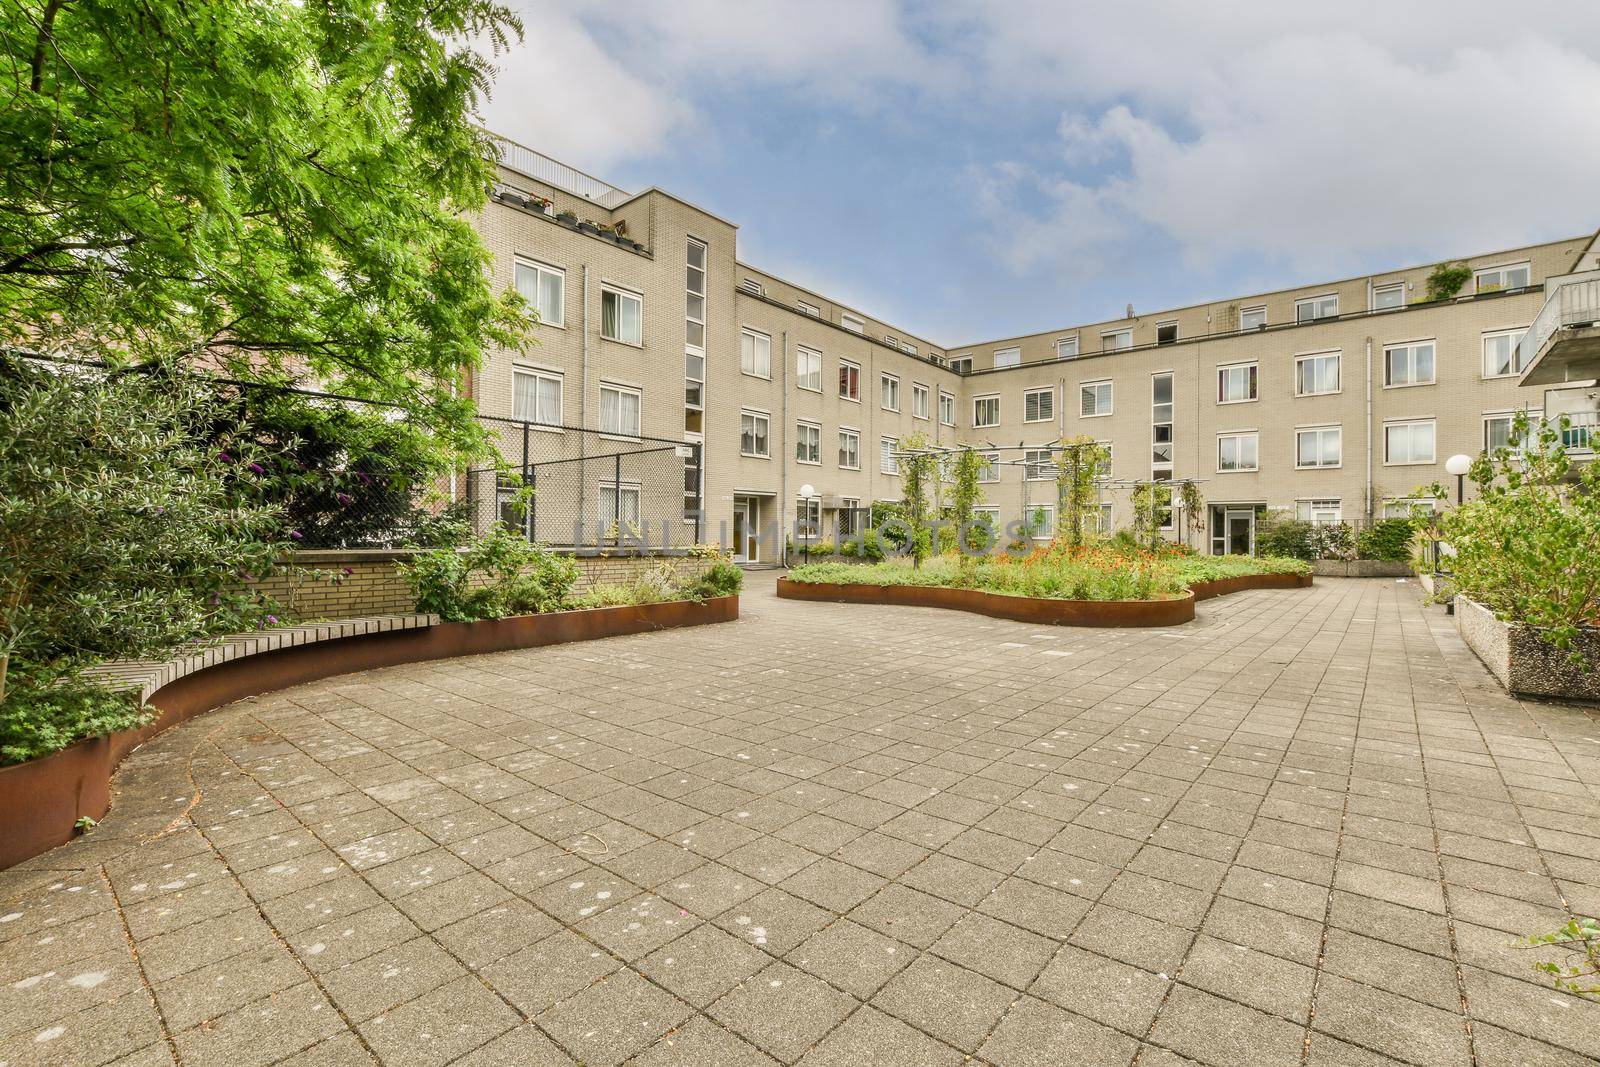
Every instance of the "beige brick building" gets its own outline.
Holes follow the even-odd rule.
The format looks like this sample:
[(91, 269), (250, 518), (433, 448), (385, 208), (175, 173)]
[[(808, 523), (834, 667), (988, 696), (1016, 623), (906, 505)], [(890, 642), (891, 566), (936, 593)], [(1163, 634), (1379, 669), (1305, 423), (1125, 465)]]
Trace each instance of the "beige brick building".
[[(663, 448), (685, 442), (683, 496), (606, 477), (602, 463), (561, 491), (581, 494), (581, 513), (659, 523), (703, 507), (700, 539), (730, 545), (741, 559), (771, 561), (783, 545), (751, 534), (791, 528), (802, 508), (815, 510), (828, 537), (849, 526), (853, 509), (900, 496), (893, 451), (908, 435), (993, 451), (999, 462), (984, 494), (1002, 523), (1054, 500), (1053, 474), (1023, 462), (1065, 436), (1087, 435), (1111, 445), (1114, 481), (1103, 494), (1109, 524), (1132, 521), (1131, 481), (1153, 478), (1195, 479), (1208, 503), (1197, 534), (1183, 533), (1204, 550), (1249, 551), (1257, 518), (1267, 508), (1360, 525), (1394, 510), (1419, 486), (1447, 480), (1443, 462), (1454, 453), (1476, 454), (1504, 433), (1515, 410), (1545, 411), (1546, 389), (1518, 386), (1517, 342), (1545, 303), (1544, 279), (1593, 266), (1597, 244), (1591, 235), (1463, 258), (1473, 273), (1454, 300), (1426, 302), (1427, 265), (950, 347), (739, 261), (736, 224), (655, 188), (629, 194), (519, 146), (506, 146), (499, 189), (476, 221), (494, 257), (495, 283), (518, 286), (541, 312), (536, 344), (520, 352), (495, 352), (472, 383), (482, 412), (550, 426), (531, 430), (541, 455), (554, 455), (579, 435), (555, 427), (591, 427), (608, 439)], [(801, 486), (815, 487), (816, 503), (801, 503)], [(1582, 391), (1565, 405), (1594, 406)], [(554, 507), (555, 495), (541, 489), (541, 507)]]

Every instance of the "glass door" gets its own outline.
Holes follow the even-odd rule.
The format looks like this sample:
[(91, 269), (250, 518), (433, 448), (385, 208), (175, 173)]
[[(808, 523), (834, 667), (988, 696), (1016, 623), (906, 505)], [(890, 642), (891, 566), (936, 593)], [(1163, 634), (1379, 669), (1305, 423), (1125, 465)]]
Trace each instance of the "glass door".
[(749, 497), (739, 497), (734, 500), (733, 534), (733, 561), (737, 563), (749, 563), (758, 562), (759, 546), (756, 534), (757, 526), (757, 503)]
[(1227, 554), (1253, 555), (1254, 545), (1255, 512), (1253, 508), (1246, 510), (1227, 509), (1225, 516), (1226, 546)]

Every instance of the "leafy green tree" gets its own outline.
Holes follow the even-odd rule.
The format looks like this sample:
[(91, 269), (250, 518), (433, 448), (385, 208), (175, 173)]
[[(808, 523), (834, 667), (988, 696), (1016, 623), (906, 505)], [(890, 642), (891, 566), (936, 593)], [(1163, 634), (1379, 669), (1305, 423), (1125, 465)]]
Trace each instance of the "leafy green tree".
[(932, 552), (932, 524), (933, 515), (930, 492), (939, 475), (940, 456), (931, 449), (929, 440), (921, 432), (915, 432), (900, 440), (898, 464), (902, 483), (902, 519), (911, 529), (909, 548), (914, 568), (920, 567)]
[(1463, 263), (1446, 263), (1435, 265), (1425, 281), (1427, 301), (1440, 301), (1454, 299), (1464, 284), (1472, 277), (1472, 269)]
[(6, 56), (5, 108), (0, 111), (0, 343), (141, 360), (183, 355), (242, 377), (276, 380), (309, 377), (325, 388), (427, 409), (442, 428), (468, 435), (470, 402), (459, 390), (460, 375), (490, 345), (516, 345), (528, 327), (521, 300), (489, 286), (487, 253), (467, 216), (482, 203), (494, 174), (489, 136), (468, 120), (489, 84), (490, 59), (461, 42), (478, 39), (496, 51), (521, 29), (513, 14), (493, 0), (136, 0), (13, 0), (0, 9), (0, 37)]
[[(246, 443), (216, 445), (212, 429), (224, 412), (213, 394), (186, 377), (50, 370), (28, 361), (0, 361), (0, 709), (25, 696), (46, 699), (54, 681), (99, 658), (160, 656), (209, 633), (255, 625), (266, 610), (245, 587), (249, 578), (266, 573), (282, 546), (280, 511), (260, 500), (270, 458)], [(7, 689), (8, 668), (15, 659), (33, 684), (19, 694)]]
[(1108, 472), (1110, 456), (1105, 446), (1086, 436), (1062, 437), (1057, 456), (1057, 538), (1072, 547), (1080, 547), (1087, 539), (1087, 534), (1096, 527), (1101, 501), (1101, 485)]

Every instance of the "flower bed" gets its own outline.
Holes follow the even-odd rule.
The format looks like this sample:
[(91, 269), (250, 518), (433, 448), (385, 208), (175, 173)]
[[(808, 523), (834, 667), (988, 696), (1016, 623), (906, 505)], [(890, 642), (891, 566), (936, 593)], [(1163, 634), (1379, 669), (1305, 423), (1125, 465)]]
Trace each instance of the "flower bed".
[(427, 620), (408, 626), (357, 625), (380, 620), (351, 620), (295, 629), (324, 632), (292, 643), (274, 642), (274, 633), (247, 635), (192, 657), (200, 662), (178, 672), (163, 664), (124, 664), (121, 672), (137, 688), (150, 676), (158, 680), (146, 699), (156, 718), (141, 727), (83, 740), (54, 754), (0, 768), (0, 870), (70, 840), (80, 818), (99, 819), (109, 807), (109, 780), (122, 758), (149, 738), (189, 718), (241, 698), (336, 675), (413, 662), (509, 650), (736, 620), (740, 598), (732, 596), (594, 608), (466, 622)]

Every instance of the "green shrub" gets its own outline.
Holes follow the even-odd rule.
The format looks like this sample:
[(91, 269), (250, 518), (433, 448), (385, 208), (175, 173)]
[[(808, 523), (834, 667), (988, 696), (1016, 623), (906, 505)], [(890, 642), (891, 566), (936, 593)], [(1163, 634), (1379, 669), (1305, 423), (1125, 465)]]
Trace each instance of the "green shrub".
[(1426, 300), (1431, 301), (1449, 300), (1455, 298), (1464, 284), (1472, 277), (1472, 269), (1463, 263), (1451, 263), (1445, 262), (1435, 266), (1426, 279)]
[(412, 561), (397, 568), (414, 593), (417, 612), (437, 614), (447, 621), (470, 621), (563, 610), (571, 606), (572, 592), (579, 576), (575, 561), (551, 552), (496, 523), (486, 535), (462, 548), (447, 547), (417, 552)]
[(1314, 525), (1310, 541), (1314, 559), (1329, 560), (1353, 560), (1356, 555), (1354, 534), (1349, 524), (1341, 522)]
[(838, 549), (838, 554), (846, 557), (853, 558), (858, 554), (858, 543), (855, 538), (841, 540)]
[(1359, 533), (1354, 540), (1358, 559), (1403, 562), (1411, 559), (1411, 544), (1416, 520), (1405, 518), (1390, 518), (1377, 521)]
[(73, 671), (61, 671), (17, 661), (10, 669), (7, 699), (0, 706), (0, 765), (22, 762), (51, 754), (84, 739), (142, 726), (154, 718), (149, 708), (136, 702), (131, 693), (115, 691), (82, 679)]
[(715, 563), (691, 583), (684, 588), (683, 593), (691, 599), (702, 600), (734, 595), (738, 594), (742, 588), (743, 572), (738, 566), (729, 561), (723, 560)]
[(1308, 521), (1269, 511), (1258, 521), (1256, 535), (1256, 549), (1261, 555), (1309, 560), (1316, 558), (1313, 524)]

